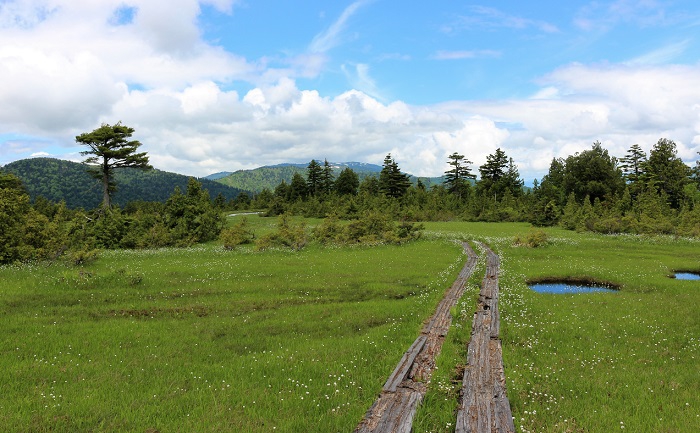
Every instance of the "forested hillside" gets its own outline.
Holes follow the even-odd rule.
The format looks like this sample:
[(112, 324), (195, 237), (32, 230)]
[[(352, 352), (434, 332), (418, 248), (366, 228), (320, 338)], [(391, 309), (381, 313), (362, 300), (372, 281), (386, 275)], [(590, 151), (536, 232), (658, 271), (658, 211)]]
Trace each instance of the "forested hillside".
[[(225, 200), (239, 191), (229, 189), (219, 196), (218, 183), (152, 170), (124, 169), (116, 173), (115, 203), (131, 203), (125, 207), (99, 206), (101, 194), (95, 180), (85, 171), (86, 165), (50, 159), (19, 160), (0, 170), (0, 257), (0, 263), (59, 257), (69, 252), (77, 263), (102, 248), (147, 248), (169, 246), (187, 246), (220, 238), (226, 249), (254, 241), (257, 248), (302, 248), (312, 239), (322, 243), (403, 242), (419, 237), (420, 221), (527, 221), (536, 226), (558, 225), (566, 229), (606, 233), (659, 234), (700, 237), (700, 160), (691, 167), (678, 157), (676, 143), (662, 137), (647, 153), (634, 144), (623, 158), (613, 157), (598, 141), (588, 150), (552, 161), (548, 173), (530, 189), (525, 189), (516, 164), (500, 147), (476, 171), (466, 156), (454, 153), (448, 157), (443, 183), (430, 187), (402, 172), (395, 160), (387, 153), (378, 176), (366, 175), (363, 179), (349, 166), (335, 176), (333, 166), (313, 160), (305, 167), (294, 167), (291, 182), (282, 181), (272, 190), (266, 189), (252, 196), (241, 192), (235, 200)], [(265, 216), (281, 215), (278, 231), (257, 238), (243, 223), (225, 230), (225, 213), (235, 209), (266, 209)], [(307, 231), (304, 224), (291, 224), (289, 217), (295, 215), (325, 219), (312, 233)], [(83, 206), (87, 211), (52, 203), (64, 199), (71, 207)], [(32, 205), (29, 193), (36, 197)]]
[(700, 160), (691, 167), (678, 157), (676, 143), (662, 137), (646, 154), (639, 145), (633, 145), (624, 157), (614, 157), (597, 141), (590, 149), (564, 158), (553, 159), (548, 173), (531, 188), (524, 188), (517, 166), (500, 148), (488, 156), (486, 163), (478, 167), (478, 177), (466, 156), (455, 153), (450, 155), (443, 183), (430, 187), (422, 182), (412, 183), (410, 177), (402, 172), (389, 153), (378, 177), (367, 177), (361, 181), (351, 168), (337, 176), (329, 174), (313, 160), (306, 169), (306, 175), (295, 173), (291, 182), (279, 184), (273, 192), (261, 193), (256, 198), (257, 208), (267, 207), (269, 215), (286, 213), (317, 217), (332, 215), (339, 218), (352, 218), (371, 212), (379, 212), (398, 220), (413, 221), (458, 220), (479, 221), (526, 221), (538, 226), (559, 225), (567, 229), (608, 233), (668, 234), (700, 237)]
[[(2, 170), (16, 175), (21, 181), (33, 201), (40, 196), (52, 202), (65, 201), (67, 208), (93, 209), (100, 205), (102, 198), (101, 183), (88, 174), (86, 165), (74, 162), (49, 158), (34, 158), (16, 161), (4, 166)], [(183, 191), (187, 188), (188, 180), (187, 176), (154, 169), (146, 171), (128, 168), (117, 169), (116, 176), (118, 187), (113, 197), (113, 202), (122, 207), (131, 201), (143, 201), (166, 202), (177, 185)], [(203, 189), (208, 190), (210, 197), (213, 199), (220, 194), (227, 200), (234, 199), (242, 190), (206, 179), (200, 179)]]
[[(214, 180), (223, 184), (243, 190), (257, 193), (266, 189), (272, 191), (283, 181), (290, 185), (295, 173), (306, 177), (307, 171), (307, 164), (281, 164), (273, 166), (265, 166), (250, 170), (241, 170), (221, 176), (225, 173), (217, 173), (206, 177), (206, 179)], [(329, 163), (334, 176), (338, 176), (343, 169), (350, 168), (357, 174), (360, 180), (370, 176), (379, 176), (382, 166), (373, 164), (354, 162), (345, 162), (343, 163)], [(411, 175), (411, 179), (414, 183), (420, 180), (426, 186), (442, 184), (442, 177), (432, 178), (418, 178)], [(318, 163), (323, 165), (323, 161)]]

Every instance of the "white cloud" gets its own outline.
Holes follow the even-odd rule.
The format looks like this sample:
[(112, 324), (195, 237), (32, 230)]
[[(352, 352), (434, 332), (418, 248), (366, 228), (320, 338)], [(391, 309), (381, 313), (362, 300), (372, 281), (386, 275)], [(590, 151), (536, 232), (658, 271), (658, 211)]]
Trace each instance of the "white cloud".
[(453, 60), (468, 59), (488, 57), (500, 57), (501, 53), (499, 51), (491, 50), (473, 50), (451, 51), (446, 51), (442, 50), (435, 53), (432, 57), (437, 60)]
[(344, 9), (339, 18), (327, 29), (314, 37), (309, 47), (309, 51), (313, 53), (324, 53), (330, 50), (342, 42), (343, 33), (346, 27), (347, 21), (363, 6), (368, 3), (368, 0), (359, 0), (354, 2)]
[(363, 63), (359, 63), (354, 65), (341, 65), (341, 68), (350, 84), (353, 88), (361, 91), (373, 97), (384, 100), (385, 99), (382, 95), (374, 79), (370, 75), (369, 71), (370, 69), (369, 65)]
[(475, 27), (488, 29), (507, 28), (522, 30), (533, 28), (544, 33), (558, 33), (559, 30), (557, 26), (546, 21), (529, 19), (519, 16), (506, 13), (498, 9), (490, 7), (475, 5), (469, 7), (471, 14), (458, 17), (458, 19), (453, 23), (444, 27), (443, 30), (447, 32), (451, 32), (456, 30), (471, 29)]
[[(201, 3), (191, 0), (179, 0), (177, 9), (159, 15), (150, 0), (71, 0), (30, 0), (0, 3), (0, 82), (9, 83), (0, 87), (0, 130), (9, 133), (0, 137), (1, 157), (49, 153), (56, 156), (76, 155), (75, 136), (104, 122), (113, 123), (120, 120), (136, 129), (135, 138), (140, 140), (157, 168), (196, 176), (288, 161), (305, 162), (317, 157), (335, 161), (357, 160), (379, 164), (390, 151), (403, 170), (419, 175), (440, 176), (447, 168), (447, 155), (458, 151), (474, 162), (474, 171), (499, 146), (515, 159), (524, 178), (542, 177), (553, 157), (564, 157), (587, 148), (598, 139), (615, 155), (622, 156), (632, 143), (648, 149), (662, 136), (677, 141), (680, 156), (693, 162), (700, 147), (700, 66), (648, 66), (649, 61), (618, 65), (571, 64), (552, 71), (538, 81), (541, 87), (531, 98), (487, 101), (465, 100), (426, 106), (414, 106), (382, 98), (365, 63), (347, 63), (346, 70), (355, 87), (334, 97), (299, 87), (296, 78), (319, 75), (326, 59), (322, 51), (282, 60), (283, 68), (271, 68), (264, 58), (253, 62), (202, 41), (196, 21)], [(313, 43), (318, 51), (328, 50), (341, 40), (347, 21), (365, 2), (355, 2)], [(133, 15), (114, 24), (113, 13), (124, 5), (134, 8)], [(251, 86), (240, 94), (227, 85), (233, 80), (243, 80)], [(234, 1), (219, 0), (207, 2), (222, 10), (230, 10)]]
[[(0, 88), (0, 95), (4, 108), (0, 108), (0, 121), (4, 125), (24, 125), (27, 119), (41, 131), (83, 127), (92, 124), (100, 113), (108, 112), (111, 106), (124, 96), (127, 86), (136, 85), (148, 88), (166, 87), (179, 88), (205, 80), (223, 81), (251, 76), (256, 68), (244, 60), (213, 46), (204, 44), (199, 38), (196, 22), (199, 6), (196, 0), (180, 0), (176, 3), (136, 0), (129, 2), (136, 10), (133, 22), (123, 25), (110, 25), (110, 17), (122, 4), (121, 0), (105, 0), (98, 3), (88, 0), (46, 1), (15, 1), (3, 4), (0, 10), (0, 21), (6, 25), (0, 27), (0, 81), (13, 84)], [(217, 1), (218, 8), (233, 2)]]
[(682, 10), (674, 11), (672, 2), (668, 2), (653, 0), (616, 0), (611, 2), (602, 2), (594, 1), (581, 8), (574, 19), (574, 24), (581, 29), (587, 31), (606, 31), (621, 24), (631, 24), (641, 28), (673, 25), (696, 18)]
[(689, 39), (687, 39), (676, 43), (673, 43), (641, 55), (626, 62), (626, 64), (633, 66), (648, 66), (668, 64), (673, 62), (676, 59), (685, 53), (691, 42)]

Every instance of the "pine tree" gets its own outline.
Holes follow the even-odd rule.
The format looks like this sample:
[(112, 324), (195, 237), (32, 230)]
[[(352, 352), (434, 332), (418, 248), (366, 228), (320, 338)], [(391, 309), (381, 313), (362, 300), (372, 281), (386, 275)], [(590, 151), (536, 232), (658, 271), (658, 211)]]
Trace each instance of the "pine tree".
[(647, 160), (647, 155), (638, 144), (634, 144), (630, 148), (625, 156), (619, 160), (622, 164), (619, 166), (629, 183), (633, 184), (639, 181), (643, 175), (644, 171), (644, 166)]
[(356, 195), (360, 184), (359, 177), (356, 172), (350, 168), (346, 166), (341, 172), (338, 176), (334, 183), (334, 189), (338, 195)]
[(325, 159), (321, 175), (321, 189), (324, 195), (328, 195), (332, 193), (334, 185), (334, 181), (333, 168), (330, 164), (327, 159)]
[(312, 159), (307, 168), (307, 176), (306, 185), (308, 194), (312, 196), (318, 196), (322, 191), (322, 182), (323, 170), (319, 164), (313, 159)]
[(485, 164), (479, 167), (479, 171), (481, 176), (480, 182), (485, 190), (489, 189), (501, 179), (505, 176), (508, 165), (508, 158), (502, 149), (498, 148), (495, 153), (487, 156), (487, 160)]
[(473, 173), (472, 175), (469, 165), (473, 163), (466, 159), (465, 156), (455, 152), (448, 157), (449, 159), (448, 163), (451, 167), (444, 175), (444, 184), (448, 191), (456, 196), (460, 199), (468, 194), (470, 182), (468, 181), (473, 180), (477, 177)]
[(518, 168), (513, 159), (514, 158), (509, 158), (508, 168), (503, 178), (502, 178), (504, 189), (515, 197), (520, 197), (523, 193), (523, 187), (524, 183), (520, 176)]
[(388, 197), (399, 198), (405, 194), (410, 184), (409, 176), (401, 172), (400, 168), (393, 158), (391, 158), (391, 154), (386, 155), (379, 178), (379, 190)]
[(684, 186), (690, 183), (691, 169), (677, 155), (676, 144), (671, 140), (661, 138), (654, 146), (650, 153), (649, 158), (645, 165), (646, 171), (651, 182), (659, 193), (663, 193), (667, 195), (672, 208), (676, 209), (680, 208), (684, 194)]
[(292, 202), (306, 198), (308, 194), (307, 184), (300, 173), (295, 172), (290, 183), (288, 198), (289, 201)]
[(145, 152), (135, 153), (141, 143), (136, 140), (127, 141), (132, 135), (135, 129), (122, 125), (120, 122), (114, 125), (103, 124), (98, 128), (89, 133), (84, 133), (75, 137), (77, 143), (88, 146), (90, 150), (81, 152), (82, 156), (92, 155), (83, 162), (94, 165), (91, 174), (102, 182), (103, 188), (103, 207), (108, 210), (111, 206), (111, 195), (116, 189), (116, 184), (114, 180), (114, 172), (115, 168), (130, 167), (144, 169), (153, 169), (149, 164), (149, 159)]
[(522, 195), (522, 189), (523, 183), (521, 179), (516, 165), (513, 159), (508, 157), (502, 149), (498, 148), (495, 153), (487, 156), (487, 160), (485, 164), (479, 167), (481, 177), (477, 184), (477, 188), (480, 193), (497, 196), (503, 196), (507, 190), (513, 197), (518, 197)]

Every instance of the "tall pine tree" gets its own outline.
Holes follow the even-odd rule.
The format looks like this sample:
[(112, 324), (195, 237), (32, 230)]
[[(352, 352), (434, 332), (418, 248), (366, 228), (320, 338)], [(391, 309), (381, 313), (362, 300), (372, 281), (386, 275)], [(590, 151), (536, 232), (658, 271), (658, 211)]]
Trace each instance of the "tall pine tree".
[(396, 162), (391, 156), (391, 154), (387, 154), (384, 160), (383, 167), (380, 173), (379, 180), (379, 190), (388, 197), (399, 198), (405, 194), (410, 184), (410, 180), (408, 175), (402, 173)]
[(474, 180), (476, 176), (472, 174), (469, 165), (473, 163), (466, 159), (465, 156), (455, 152), (448, 157), (449, 159), (448, 164), (452, 167), (444, 173), (444, 184), (448, 191), (460, 198), (465, 197), (468, 193), (470, 186), (470, 180)]
[(319, 164), (313, 158), (307, 167), (307, 179), (306, 181), (307, 191), (310, 196), (318, 196), (322, 192), (323, 188), (322, 182), (323, 176), (323, 170)]

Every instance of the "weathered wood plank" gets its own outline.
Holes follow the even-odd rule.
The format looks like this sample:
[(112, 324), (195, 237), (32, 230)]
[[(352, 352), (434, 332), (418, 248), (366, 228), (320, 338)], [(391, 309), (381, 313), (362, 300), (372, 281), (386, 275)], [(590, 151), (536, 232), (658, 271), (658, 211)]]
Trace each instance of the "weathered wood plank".
[(397, 388), (408, 375), (410, 371), (415, 359), (422, 349), (427, 339), (426, 335), (420, 335), (414, 342), (406, 352), (390, 377), (385, 384), (383, 390), (390, 392), (395, 392)]
[(500, 261), (497, 255), (485, 247), (487, 255), (487, 267), (483, 281), (478, 304), (474, 317), (471, 338), (467, 348), (467, 365), (463, 376), (462, 399), (457, 416), (455, 433), (514, 433), (515, 430), (509, 403), (506, 394), (506, 386), (502, 355), (501, 343), (499, 339), (500, 317), (498, 310), (498, 276)]
[(385, 384), (383, 390), (368, 411), (363, 419), (355, 430), (356, 433), (382, 432), (410, 433), (414, 415), (424, 396), (427, 383), (435, 366), (435, 357), (439, 354), (446, 334), (451, 324), (450, 310), (463, 294), (466, 283), (477, 263), (477, 256), (467, 243), (462, 243), (467, 256), (467, 260), (458, 277), (439, 304), (434, 314), (422, 329), (421, 334), (404, 354), (401, 360)]

